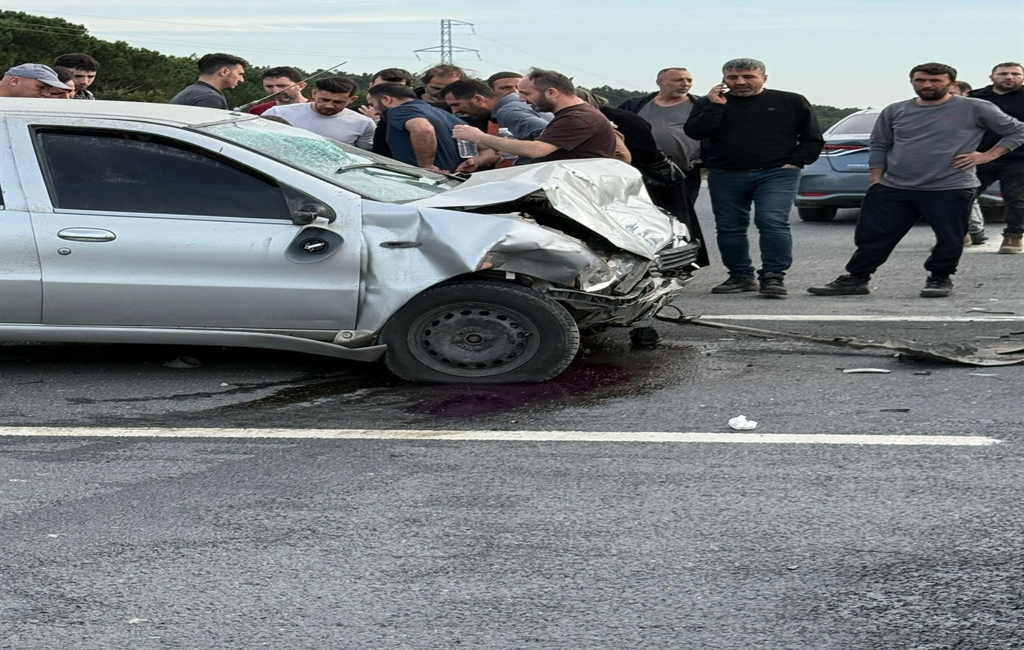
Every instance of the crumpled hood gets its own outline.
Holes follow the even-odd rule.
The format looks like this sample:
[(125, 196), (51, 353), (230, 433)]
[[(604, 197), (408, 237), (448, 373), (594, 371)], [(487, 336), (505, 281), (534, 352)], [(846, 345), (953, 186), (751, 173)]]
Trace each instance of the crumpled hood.
[(672, 219), (654, 206), (649, 197), (639, 172), (625, 163), (611, 159), (588, 159), (526, 165), (474, 173), (470, 179), (456, 188), (435, 196), (405, 204), (418, 207), (461, 208), (480, 207), (512, 202), (537, 192), (543, 192), (553, 209), (600, 235), (622, 249), (651, 260), (658, 251), (674, 240)]

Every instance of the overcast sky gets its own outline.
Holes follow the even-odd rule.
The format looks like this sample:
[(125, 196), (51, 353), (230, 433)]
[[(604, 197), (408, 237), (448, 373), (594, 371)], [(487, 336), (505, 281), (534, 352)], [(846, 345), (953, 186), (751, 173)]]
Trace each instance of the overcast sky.
[(698, 3), (681, 0), (524, 0), (457, 2), (429, 0), (293, 0), (289, 2), (261, 0), (92, 0), (4, 0), (3, 9), (57, 17), (85, 26), (93, 36), (177, 55), (223, 51), (241, 55), (257, 66), (292, 65), (311, 70), (345, 62), (344, 71), (369, 73), (384, 67), (403, 67), (417, 73), (437, 61), (438, 54), (413, 52), (439, 45), (441, 18), (473, 23), (473, 27), (454, 26), (454, 46), (480, 51), (456, 53), (455, 62), (485, 78), (495, 71), (548, 67), (574, 77), (578, 85), (653, 90), (656, 70), (670, 66), (688, 67), (696, 79), (694, 92), (701, 94), (720, 80), (720, 65), (729, 58), (752, 57), (767, 63), (770, 87), (800, 92), (814, 103), (845, 107), (881, 106), (913, 95), (906, 78), (911, 66), (936, 60), (957, 67), (962, 78), (976, 87), (985, 85), (993, 63), (1024, 60), (1024, 0), (718, 0)]

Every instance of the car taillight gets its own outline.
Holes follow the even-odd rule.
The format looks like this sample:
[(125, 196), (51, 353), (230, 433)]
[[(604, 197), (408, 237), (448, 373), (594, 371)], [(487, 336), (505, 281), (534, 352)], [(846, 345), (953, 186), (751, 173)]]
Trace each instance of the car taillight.
[(823, 146), (823, 152), (849, 151), (865, 149), (867, 148), (866, 146), (857, 144), (827, 144)]

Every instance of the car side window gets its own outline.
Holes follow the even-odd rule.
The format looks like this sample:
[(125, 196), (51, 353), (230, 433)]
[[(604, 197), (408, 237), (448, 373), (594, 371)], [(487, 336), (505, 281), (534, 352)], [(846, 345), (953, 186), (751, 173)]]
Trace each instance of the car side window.
[(275, 219), (291, 219), (291, 214), (283, 191), (272, 179), (189, 144), (158, 136), (120, 131), (48, 130), (38, 129), (36, 135), (40, 156), (54, 208), (117, 212)]

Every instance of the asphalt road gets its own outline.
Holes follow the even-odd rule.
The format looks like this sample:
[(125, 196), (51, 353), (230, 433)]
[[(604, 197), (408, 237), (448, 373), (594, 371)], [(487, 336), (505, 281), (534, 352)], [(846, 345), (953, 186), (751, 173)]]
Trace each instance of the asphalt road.
[[(1024, 437), (1024, 367), (974, 368), (899, 360), (889, 355), (664, 323), (657, 350), (630, 351), (625, 331), (596, 338), (563, 376), (544, 385), (485, 388), (407, 385), (376, 367), (274, 352), (196, 348), (47, 345), (0, 345), (0, 427), (21, 427), (230, 428), (731, 433), (726, 420), (740, 414), (759, 422), (756, 433), (860, 436), (858, 444), (805, 443), (460, 441), (437, 439), (321, 439), (178, 437), (5, 436), (0, 428), (0, 646), (21, 650), (194, 649), (600, 649), (1019, 650), (1024, 647)], [(977, 345), (1007, 344), (1024, 338), (1024, 256), (994, 255), (995, 243), (966, 250), (952, 299), (919, 299), (930, 232), (916, 227), (862, 298), (820, 298), (803, 293), (803, 287), (835, 278), (851, 251), (852, 211), (831, 224), (794, 223), (796, 264), (786, 280), (793, 295), (785, 300), (707, 294), (725, 275), (717, 266), (698, 275), (678, 308), (730, 323), (805, 334)], [(937, 444), (877, 445), (881, 435), (924, 436)], [(175, 370), (162, 364), (185, 354), (201, 360), (202, 367)], [(938, 444), (944, 436), (983, 437), (993, 444)], [(843, 374), (842, 368), (889, 369), (889, 374)]]

